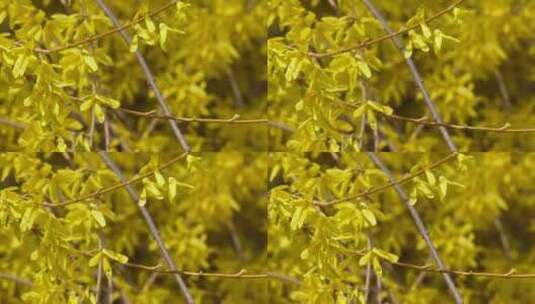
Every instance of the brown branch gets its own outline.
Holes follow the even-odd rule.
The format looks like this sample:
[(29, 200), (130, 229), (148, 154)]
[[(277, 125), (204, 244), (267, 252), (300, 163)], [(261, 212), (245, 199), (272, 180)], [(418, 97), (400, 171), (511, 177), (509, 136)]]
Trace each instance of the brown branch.
[[(394, 114), (388, 114), (380, 112), (376, 112), (386, 118), (395, 120), (409, 122), (417, 124), (424, 126), (435, 126), (444, 127), (457, 130), (474, 131), (490, 132), (505, 133), (535, 133), (535, 128), (510, 128), (507, 123), (504, 126), (500, 127), (473, 126), (469, 125), (453, 124), (441, 122), (441, 123), (432, 120), (425, 116), (420, 118), (415, 118)], [(349, 102), (339, 101), (341, 104), (355, 109), (359, 107), (357, 104), (353, 104)]]
[(215, 123), (238, 124), (259, 124), (268, 123), (268, 119), (240, 119), (240, 115), (236, 114), (231, 118), (227, 119), (207, 118), (176, 117), (174, 116), (157, 114), (155, 110), (146, 112), (137, 111), (123, 108), (118, 108), (117, 110), (128, 114), (143, 117), (162, 119), (172, 120), (176, 121), (192, 123), (196, 122), (209, 123)]
[(392, 114), (388, 115), (388, 114), (381, 113), (384, 117), (402, 121), (405, 121), (428, 126), (437, 126), (444, 127), (457, 130), (474, 131), (496, 132), (499, 133), (531, 133), (535, 132), (535, 128), (509, 128), (508, 124), (501, 127), (495, 127), (475, 126), (454, 124), (442, 123), (430, 120), (425, 117), (419, 118), (413, 118)]
[(18, 276), (6, 273), (1, 273), (0, 271), (0, 279), (4, 279), (7, 280), (20, 284), (30, 286), (34, 285), (33, 284), (30, 280), (18, 277)]
[[(156, 80), (142, 53), (138, 49), (135, 53), (138, 62), (141, 67), (150, 86), (155, 95), (160, 107), (165, 115), (172, 116), (171, 111), (156, 82)], [(130, 45), (132, 41), (128, 33), (123, 29), (121, 29), (121, 25), (111, 9), (105, 4), (104, 0), (95, 0), (95, 1), (112, 22), (115, 27), (119, 29), (119, 32), (127, 45)], [(175, 121), (171, 120), (168, 120), (169, 123), (177, 140), (185, 152), (189, 152), (191, 149), (182, 132)]]
[(508, 272), (504, 273), (490, 272), (481, 272), (469, 270), (467, 271), (462, 270), (440, 269), (435, 268), (433, 265), (418, 265), (409, 263), (397, 262), (387, 262), (400, 267), (403, 267), (426, 272), (445, 273), (450, 274), (458, 276), (498, 278), (505, 279), (535, 279), (535, 273), (517, 273), (515, 268), (511, 268)]
[(396, 180), (393, 180), (386, 184), (381, 186), (375, 187), (357, 194), (342, 198), (336, 199), (331, 200), (326, 202), (316, 201), (313, 202), (314, 205), (323, 206), (329, 206), (334, 205), (351, 200), (361, 197), (363, 197), (379, 192), (383, 190), (406, 182), (412, 180), (412, 179), (425, 173), (425, 171), (433, 169), (453, 159), (458, 153), (452, 153), (447, 156), (413, 173), (407, 175), (403, 177)]
[(165, 163), (160, 166), (155, 170), (151, 171), (128, 180), (122, 181), (111, 186), (103, 188), (88, 194), (72, 199), (56, 203), (49, 203), (45, 202), (41, 204), (48, 207), (60, 207), (65, 206), (93, 198), (112, 191), (125, 187), (140, 181), (144, 178), (153, 175), (155, 171), (161, 171), (167, 168), (177, 162), (188, 154), (186, 153), (182, 153)]
[(25, 124), (21, 123), (8, 119), (4, 118), (0, 118), (0, 125), (4, 125), (17, 129), (24, 129), (26, 128)]
[(249, 274), (245, 268), (235, 273), (226, 273), (206, 272), (198, 271), (198, 272), (179, 270), (170, 270), (162, 269), (162, 265), (150, 266), (140, 264), (130, 263), (126, 263), (122, 264), (128, 267), (157, 273), (168, 274), (179, 274), (187, 276), (196, 277), (210, 277), (214, 278), (237, 279), (277, 279), (282, 281), (296, 284), (300, 284), (299, 280), (279, 274), (273, 272), (259, 273), (254, 273)]
[[(409, 203), (409, 197), (400, 183), (395, 183), (394, 187), (399, 197), (409, 212), (416, 226), (418, 231), (423, 238), (426, 245), (435, 263), (440, 270), (444, 270), (445, 266), (437, 250), (423, 221), (415, 207)], [(442, 274), (446, 284), (457, 304), (463, 303), (462, 297), (457, 288), (453, 280), (448, 273), (444, 272)], [(372, 161), (385, 175), (389, 180), (393, 182), (395, 181), (388, 167), (385, 165), (377, 154), (373, 152), (367, 152), (368, 156)]]
[[(417, 67), (412, 58), (404, 56), (405, 61), (418, 88), (422, 93), (424, 101), (432, 116), (434, 121), (438, 123), (443, 123), (442, 119), (436, 105), (433, 101), (425, 85), (422, 77)], [(362, 0), (368, 9), (381, 24), (386, 32), (390, 34), (394, 33), (392, 29), (389, 27), (388, 22), (381, 13), (374, 5), (371, 0)], [(451, 152), (455, 152), (458, 150), (447, 129), (443, 126), (439, 126), (439, 129), (445, 142)], [(404, 45), (401, 39), (397, 36), (393, 36), (392, 40), (394, 44), (403, 56), (404, 49)], [(460, 4), (462, 0), (457, 1), (453, 4)], [(452, 5), (449, 7), (452, 8), (456, 6)]]
[[(380, 42), (385, 41), (406, 33), (419, 27), (420, 27), (420, 23), (410, 27), (401, 29), (395, 32), (389, 33), (378, 37), (371, 40), (365, 41), (356, 45), (347, 47), (337, 51), (322, 53), (309, 52), (308, 54), (313, 57), (317, 58), (330, 57), (338, 55), (344, 53), (370, 47), (371, 46)], [(423, 21), (422, 23), (430, 23), (449, 12), (466, 0), (457, 0), (449, 6)]]
[(40, 53), (48, 54), (57, 52), (76, 47), (81, 45), (88, 44), (95, 41), (105, 37), (124, 30), (130, 27), (143, 21), (148, 17), (153, 17), (163, 12), (177, 3), (179, 1), (173, 0), (167, 4), (144, 15), (140, 17), (133, 21), (126, 23), (120, 27), (116, 27), (105, 32), (98, 34), (92, 36), (78, 41), (61, 46), (56, 47), (48, 49), (40, 48), (35, 48), (34, 51)]
[[(171, 256), (151, 215), (145, 207), (138, 204), (139, 196), (137, 192), (128, 184), (125, 187), (134, 204), (138, 206), (139, 210), (149, 229), (151, 235), (158, 246), (161, 254), (166, 263), (168, 268), (174, 271), (178, 269), (175, 262)], [(120, 181), (125, 183), (127, 182), (122, 171), (112, 159), (107, 152), (101, 151), (99, 155), (108, 168), (118, 177)], [(194, 304), (195, 302), (185, 282), (179, 273), (175, 273), (174, 277), (178, 285), (184, 299), (187, 304)]]

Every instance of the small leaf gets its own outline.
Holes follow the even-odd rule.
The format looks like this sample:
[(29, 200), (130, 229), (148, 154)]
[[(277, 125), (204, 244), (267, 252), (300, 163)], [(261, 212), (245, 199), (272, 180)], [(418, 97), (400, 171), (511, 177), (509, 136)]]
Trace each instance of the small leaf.
[(154, 33), (156, 29), (154, 22), (153, 22), (149, 16), (148, 15), (145, 19), (145, 23), (148, 31), (152, 33)]
[(89, 267), (93, 267), (97, 266), (102, 256), (102, 252), (100, 252), (98, 253), (90, 259), (89, 263)]
[(167, 39), (168, 27), (165, 23), (160, 23), (159, 26), (160, 44), (161, 48), (163, 49), (165, 48), (165, 44)]
[(29, 57), (28, 57), (24, 55), (19, 55), (17, 58), (13, 67), (12, 73), (14, 78), (18, 78), (21, 76), (23, 76), (29, 63)]
[(103, 251), (104, 254), (113, 260), (114, 260), (122, 264), (124, 264), (128, 262), (128, 257), (122, 254), (105, 249)]
[(138, 49), (138, 47), (139, 39), (137, 35), (134, 35), (134, 37), (132, 39), (129, 50), (131, 53), (135, 53)]
[(358, 108), (354, 110), (353, 115), (354, 118), (358, 118), (361, 117), (364, 112), (365, 112), (367, 104), (366, 103), (362, 105), (358, 107)]
[(177, 182), (175, 178), (173, 177), (169, 177), (168, 181), (169, 183), (169, 188), (168, 193), (169, 201), (174, 201), (175, 196), (176, 198), (177, 188)]
[(422, 32), (425, 38), (429, 39), (432, 35), (431, 31), (428, 26), (424, 23), (421, 23), (420, 26), (422, 30)]
[(116, 100), (115, 99), (100, 95), (97, 95), (94, 97), (102, 103), (109, 106), (114, 109), (118, 108), (120, 106), (120, 102)]
[(145, 189), (143, 189), (139, 197), (138, 205), (143, 207), (144, 206), (146, 205), (147, 197), (147, 193)]
[(99, 123), (103, 123), (105, 119), (105, 115), (103, 111), (101, 106), (97, 103), (98, 104), (94, 104), (94, 109), (96, 118)]
[(370, 251), (360, 258), (358, 264), (359, 262), (359, 266), (364, 266), (370, 263), (371, 260), (373, 256), (373, 253)]
[(154, 173), (157, 184), (157, 185), (161, 187), (165, 185), (165, 179), (160, 172), (156, 170)]
[(394, 263), (398, 261), (399, 259), (400, 258), (396, 255), (377, 248), (373, 248), (373, 253), (378, 256), (385, 260), (391, 262), (389, 263)]
[(363, 215), (367, 221), (371, 226), (375, 226), (377, 223), (375, 216), (372, 211), (371, 211), (368, 209), (364, 209), (361, 211)]
[(366, 78), (370, 78), (371, 76), (371, 72), (370, 68), (366, 62), (362, 61), (358, 61), (357, 64), (358, 69), (361, 71)]
[(91, 70), (91, 71), (95, 72), (98, 70), (98, 66), (97, 63), (93, 57), (88, 55), (84, 55), (86, 56), (83, 56), (83, 59), (86, 64)]
[(443, 176), (440, 176), (439, 179), (439, 188), (440, 200), (443, 200), (445, 197), (447, 193), (448, 183), (447, 179)]
[(372, 130), (377, 130), (377, 122), (374, 111), (373, 110), (369, 110), (367, 111), (367, 115), (368, 123), (369, 125)]
[(93, 99), (89, 99), (85, 101), (80, 105), (80, 111), (84, 112), (91, 108), (93, 104)]
[(91, 213), (94, 218), (101, 227), (105, 227), (106, 223), (106, 221), (102, 213), (98, 210), (91, 210)]
[(425, 170), (426, 180), (427, 178), (428, 183), (432, 186), (434, 186), (436, 182), (436, 179), (433, 173), (429, 170)]

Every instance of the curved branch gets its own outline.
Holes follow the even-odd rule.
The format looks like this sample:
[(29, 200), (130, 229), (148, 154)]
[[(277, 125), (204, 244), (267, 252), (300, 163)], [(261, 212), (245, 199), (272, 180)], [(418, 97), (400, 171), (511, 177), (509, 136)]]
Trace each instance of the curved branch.
[(388, 115), (388, 114), (381, 113), (384, 117), (393, 119), (398, 120), (405, 121), (428, 126), (440, 126), (448, 128), (457, 130), (474, 131), (493, 132), (502, 133), (531, 133), (535, 132), (535, 128), (509, 128), (508, 124), (501, 127), (492, 127), (476, 126), (453, 124), (443, 123), (439, 123), (435, 121), (430, 120), (424, 117), (422, 118), (413, 118), (392, 114)]
[[(389, 33), (373, 39), (371, 40), (365, 41), (356, 45), (347, 47), (337, 51), (322, 53), (309, 52), (308, 54), (313, 57), (319, 58), (336, 56), (337, 55), (348, 52), (370, 47), (370, 46), (383, 41), (388, 40), (406, 33), (419, 27), (420, 27), (420, 23), (413, 26), (399, 30), (395, 32), (392, 31)], [(457, 0), (449, 6), (423, 21), (423, 23), (430, 23), (449, 12), (466, 0)]]
[[(150, 86), (153, 91), (164, 114), (168, 116), (173, 116), (161, 92), (158, 87), (154, 76), (141, 52), (138, 49), (135, 53), (138, 61), (143, 71)], [(109, 7), (104, 3), (104, 0), (95, 0), (100, 7), (110, 19), (116, 28), (120, 29), (118, 33), (120, 33), (127, 45), (131, 45), (131, 39), (127, 32), (123, 29), (121, 29), (121, 25), (116, 17)], [(191, 149), (180, 129), (178, 127), (176, 121), (168, 120), (169, 123), (175, 135), (182, 148), (185, 152), (189, 152)]]
[[(423, 221), (414, 206), (409, 203), (409, 198), (402, 186), (398, 183), (394, 183), (394, 188), (398, 194), (398, 195), (408, 210), (418, 230), (430, 252), (433, 259), (439, 270), (444, 271), (445, 266), (435, 246)], [(457, 289), (453, 280), (447, 272), (443, 272), (442, 274), (447, 286), (455, 300), (456, 303), (463, 303), (462, 297)], [(379, 169), (386, 175), (388, 179), (394, 182), (394, 179), (390, 171), (375, 152), (367, 152), (368, 157), (372, 160)]]
[(351, 196), (346, 197), (332, 200), (326, 202), (314, 201), (312, 204), (322, 206), (329, 206), (334, 205), (351, 200), (361, 197), (364, 197), (378, 192), (383, 190), (409, 181), (418, 176), (422, 175), (427, 171), (435, 168), (453, 159), (458, 153), (452, 153), (447, 156), (411, 174), (405, 176), (396, 180), (392, 180), (387, 184), (370, 189)]
[(272, 272), (260, 273), (254, 273), (249, 274), (246, 269), (242, 269), (235, 273), (226, 273), (206, 272), (198, 271), (198, 272), (179, 270), (168, 270), (162, 269), (161, 265), (149, 266), (141, 264), (129, 263), (125, 263), (121, 264), (128, 267), (157, 273), (168, 274), (179, 274), (187, 276), (198, 277), (210, 277), (214, 278), (237, 279), (277, 279), (282, 281), (291, 283), (296, 284), (300, 284), (299, 280), (287, 276)]
[(88, 194), (80, 196), (80, 197), (64, 201), (57, 203), (49, 203), (45, 202), (41, 204), (44, 206), (51, 207), (60, 207), (69, 205), (89, 199), (94, 198), (106, 193), (125, 187), (140, 181), (144, 178), (153, 175), (155, 171), (161, 171), (169, 167), (187, 155), (187, 153), (182, 153), (165, 163), (158, 167), (157, 169), (127, 180), (122, 181), (111, 186), (103, 188)]
[(137, 111), (123, 108), (118, 108), (119, 111), (135, 116), (152, 118), (172, 120), (182, 122), (186, 122), (191, 123), (195, 122), (208, 123), (238, 124), (261, 124), (268, 123), (268, 119), (240, 119), (240, 115), (236, 114), (231, 118), (227, 119), (207, 118), (183, 117), (179, 117), (164, 115), (157, 114), (155, 110), (146, 112)]
[[(414, 62), (411, 58), (405, 58), (404, 56), (406, 62), (410, 69), (412, 76), (423, 96), (425, 104), (431, 113), (434, 121), (441, 124), (443, 122), (436, 106), (432, 99)], [(394, 33), (389, 26), (387, 21), (379, 11), (372, 3), (370, 0), (362, 0), (364, 3), (375, 17), (382, 25), (385, 31), (390, 34)], [(450, 151), (455, 152), (457, 148), (452, 139), (447, 129), (443, 126), (439, 126), (442, 136)], [(402, 40), (398, 36), (394, 36), (392, 39), (395, 45), (402, 54), (404, 47)], [(463, 1), (458, 0), (458, 4)], [(455, 6), (449, 6), (453, 8)]]
[[(138, 207), (149, 229), (150, 233), (157, 244), (162, 255), (169, 269), (176, 271), (177, 267), (168, 250), (152, 217), (146, 208), (138, 204), (139, 196), (135, 190), (127, 183), (125, 187), (132, 200)], [(113, 160), (109, 156), (108, 152), (100, 151), (99, 155), (106, 165), (122, 182), (126, 183), (127, 182), (121, 170)], [(174, 277), (187, 304), (194, 304), (195, 302), (186, 285), (186, 284), (179, 273), (174, 273)]]
[(143, 21), (148, 17), (153, 17), (158, 15), (177, 3), (177, 0), (173, 0), (167, 4), (144, 15), (140, 17), (133, 21), (126, 23), (119, 27), (114, 28), (105, 32), (98, 34), (92, 36), (81, 40), (64, 45), (48, 49), (40, 48), (35, 48), (34, 51), (39, 53), (48, 54), (57, 52), (65, 50), (93, 42), (100, 39), (113, 34), (124, 30), (130, 27)]

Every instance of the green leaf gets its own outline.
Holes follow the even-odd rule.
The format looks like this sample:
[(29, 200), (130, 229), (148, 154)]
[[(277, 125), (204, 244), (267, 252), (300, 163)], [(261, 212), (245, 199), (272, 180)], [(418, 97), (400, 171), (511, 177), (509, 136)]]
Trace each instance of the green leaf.
[(371, 259), (372, 259), (373, 255), (372, 251), (371, 251), (367, 253), (360, 258), (358, 263), (360, 267), (361, 266), (364, 266), (370, 263)]
[(437, 28), (434, 32), (434, 47), (435, 53), (439, 53), (442, 47), (443, 41), (442, 32), (439, 30)]
[(436, 179), (434, 175), (431, 171), (432, 170), (425, 170), (425, 175), (428, 182), (431, 186), (434, 186), (436, 182)]
[(177, 192), (177, 182), (175, 178), (173, 177), (169, 177), (168, 182), (169, 183), (168, 196), (170, 202), (173, 202), (176, 196)]
[(100, 95), (96, 95), (95, 98), (102, 103), (109, 106), (114, 109), (115, 109), (119, 108), (120, 104), (120, 102), (114, 99), (104, 96)]
[(399, 259), (399, 257), (397, 255), (390, 253), (387, 252), (377, 248), (373, 248), (372, 250), (375, 255), (391, 263), (394, 263), (398, 261)]
[(147, 199), (147, 193), (145, 189), (144, 188), (141, 192), (140, 196), (139, 197), (138, 205), (143, 207), (144, 206), (146, 205)]
[(94, 267), (98, 265), (100, 260), (102, 257), (102, 252), (100, 252), (98, 253), (90, 259), (89, 263), (89, 267)]
[(160, 23), (159, 26), (160, 44), (161, 48), (164, 49), (167, 38), (168, 30), (168, 26), (164, 23)]
[(105, 115), (103, 111), (101, 106), (97, 103), (95, 103), (93, 108), (95, 112), (95, 117), (96, 115), (97, 120), (99, 123), (103, 123), (105, 119)]
[(360, 210), (367, 221), (371, 226), (375, 226), (377, 223), (375, 216), (371, 210), (367, 209)]
[(90, 69), (93, 73), (94, 72), (98, 71), (98, 67), (97, 63), (93, 57), (88, 55), (85, 55), (84, 57), (83, 55), (83, 59), (86, 64)]
[(439, 179), (439, 190), (440, 200), (443, 200), (445, 197), (447, 193), (448, 183), (447, 179), (443, 176), (440, 176)]
[(14, 78), (18, 78), (24, 75), (26, 70), (29, 63), (29, 57), (26, 56), (21, 54), (17, 58), (13, 67), (12, 73)]
[(165, 179), (162, 174), (158, 171), (156, 170), (154, 173), (157, 184), (157, 185), (161, 187), (165, 185)]
[(91, 213), (93, 217), (96, 221), (101, 227), (105, 227), (106, 223), (106, 221), (103, 214), (98, 210), (91, 210)]
[(367, 115), (368, 123), (369, 125), (372, 130), (377, 130), (377, 122), (375, 114), (373, 110), (369, 110), (367, 111)]
[(425, 23), (421, 23), (420, 26), (422, 30), (422, 32), (425, 38), (428, 39), (432, 36), (431, 30), (429, 28)]
[(358, 61), (357, 62), (357, 66), (358, 68), (366, 78), (370, 78), (371, 76), (371, 72), (370, 68), (366, 62), (361, 60), (360, 60)]
[(379, 104), (379, 103), (372, 101), (367, 101), (367, 105), (371, 106), (370, 107), (376, 111), (387, 115), (391, 115), (393, 113), (393, 109), (387, 106)]
[(91, 108), (93, 104), (93, 99), (90, 98), (90, 99), (85, 100), (80, 106), (80, 111), (84, 112)]
[(116, 261), (122, 264), (124, 264), (128, 262), (128, 257), (122, 254), (108, 250), (109, 249), (105, 249), (104, 248), (103, 253), (111, 259)]

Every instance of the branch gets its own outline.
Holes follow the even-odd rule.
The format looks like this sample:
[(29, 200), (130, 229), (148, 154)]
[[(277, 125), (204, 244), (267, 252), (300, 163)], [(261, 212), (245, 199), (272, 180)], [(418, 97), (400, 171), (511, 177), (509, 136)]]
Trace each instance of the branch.
[(0, 273), (0, 279), (4, 279), (7, 280), (23, 285), (32, 286), (33, 284), (30, 280), (18, 277), (18, 276), (6, 273)]
[(405, 176), (396, 180), (390, 179), (391, 181), (384, 185), (380, 186), (361, 192), (357, 194), (342, 198), (336, 199), (331, 200), (326, 202), (316, 201), (313, 202), (314, 205), (323, 206), (329, 206), (334, 205), (351, 200), (361, 197), (364, 197), (378, 192), (393, 186), (396, 187), (396, 186), (409, 181), (418, 176), (422, 175), (427, 171), (435, 168), (451, 160), (458, 155), (456, 153), (452, 153), (447, 156), (411, 174), (408, 174)]
[(112, 191), (125, 187), (128, 189), (129, 185), (136, 183), (149, 176), (153, 175), (155, 171), (161, 171), (169, 167), (187, 155), (187, 153), (182, 153), (165, 163), (158, 167), (157, 169), (127, 180), (120, 180), (122, 181), (111, 186), (102, 188), (89, 194), (83, 195), (77, 198), (71, 199), (57, 203), (42, 203), (42, 205), (49, 207), (58, 207), (65, 206), (93, 198)]
[[(143, 70), (148, 82), (156, 97), (159, 103), (160, 107), (166, 116), (172, 116), (171, 112), (167, 104), (156, 83), (156, 81), (148, 65), (141, 52), (139, 50), (135, 52), (137, 59)], [(129, 45), (131, 44), (131, 39), (127, 32), (123, 29), (121, 29), (121, 25), (111, 10), (104, 2), (104, 0), (95, 0), (100, 7), (112, 22), (122, 36), (124, 41)], [(176, 122), (172, 120), (168, 120), (175, 135), (182, 148), (185, 152), (189, 152), (191, 149), (189, 145), (186, 141)]]
[[(381, 112), (375, 112), (386, 118), (396, 120), (409, 122), (425, 126), (441, 126), (452, 129), (470, 131), (496, 132), (499, 133), (535, 133), (535, 128), (510, 128), (508, 123), (501, 127), (494, 127), (476, 126), (455, 124), (443, 123), (445, 122), (439, 123), (429, 119), (425, 116), (420, 118), (415, 118), (403, 116), (395, 114), (388, 114)], [(341, 104), (351, 108), (357, 109), (359, 107), (357, 104), (353, 104), (349, 102), (339, 101)]]
[(437, 273), (450, 274), (458, 276), (479, 277), (484, 277), (506, 279), (535, 279), (535, 273), (516, 273), (516, 269), (512, 268), (508, 272), (504, 273), (490, 272), (481, 272), (469, 270), (468, 271), (458, 270), (442, 269), (438, 269), (431, 265), (419, 265), (407, 263), (399, 262), (390, 263), (400, 267), (408, 268), (420, 271), (427, 272), (433, 272)]
[[(176, 271), (177, 267), (160, 235), (160, 233), (153, 220), (152, 217), (146, 208), (137, 204), (139, 197), (135, 190), (128, 184), (125, 184), (126, 189), (132, 199), (139, 209), (149, 228), (151, 234), (156, 242), (167, 265), (172, 271)], [(127, 182), (121, 170), (110, 157), (108, 153), (102, 151), (98, 153), (102, 159), (110, 170), (112, 170), (123, 183)], [(185, 283), (179, 273), (174, 273), (174, 277), (178, 284), (186, 303), (190, 304), (194, 304), (194, 301)]]
[(0, 125), (4, 125), (17, 129), (24, 129), (26, 128), (25, 124), (10, 120), (11, 119), (1, 118), (0, 119)]
[[(420, 27), (420, 24), (416, 24), (416, 25), (406, 28), (401, 29), (396, 32), (390, 30), (389, 33), (376, 38), (371, 40), (365, 41), (356, 45), (347, 47), (337, 51), (323, 53), (319, 53), (309, 52), (308, 54), (313, 57), (319, 58), (335, 56), (344, 53), (354, 51), (360, 49), (367, 48), (377, 43), (394, 38), (417, 28)], [(449, 12), (466, 0), (458, 0), (449, 6), (422, 22), (428, 24)]]
[[(443, 123), (439, 113), (426, 88), (423, 82), (423, 80), (414, 62), (411, 58), (404, 58), (418, 87), (422, 93), (427, 107), (430, 111), (434, 120), (439, 124)], [(400, 38), (395, 35), (395, 34), (389, 26), (387, 21), (372, 3), (370, 0), (362, 0), (375, 17), (382, 25), (386, 32), (392, 35), (393, 42), (400, 52), (403, 53), (404, 45)], [(454, 152), (457, 151), (457, 147), (453, 142), (447, 130), (444, 126), (438, 126), (446, 143), (450, 151)], [(454, 7), (459, 4), (464, 0), (459, 0), (451, 5), (446, 10), (442, 10), (444, 14)]]
[(132, 115), (142, 117), (147, 117), (151, 118), (164, 119), (191, 123), (195, 122), (210, 123), (236, 124), (261, 124), (268, 123), (268, 119), (240, 119), (240, 115), (236, 114), (231, 118), (227, 119), (207, 118), (176, 117), (175, 116), (163, 115), (157, 114), (155, 110), (146, 112), (137, 111), (123, 108), (119, 108), (116, 110)]
[[(435, 263), (438, 267), (443, 273), (443, 276), (450, 291), (455, 299), (456, 303), (463, 303), (462, 298), (453, 281), (447, 272), (443, 272), (445, 268), (444, 264), (441, 259), (429, 235), (429, 233), (422, 220), (415, 208), (408, 202), (409, 198), (405, 191), (399, 183), (394, 183), (394, 188), (405, 205), (414, 221), (420, 234), (421, 234), (428, 248)], [(387, 177), (390, 181), (394, 182), (394, 179), (390, 171), (375, 152), (367, 152), (368, 156), (375, 164)]]
[(162, 265), (150, 266), (141, 264), (129, 263), (125, 263), (121, 264), (128, 267), (156, 273), (169, 274), (180, 274), (185, 276), (198, 277), (210, 277), (214, 278), (235, 279), (275, 279), (286, 282), (296, 284), (300, 284), (299, 280), (287, 276), (272, 272), (248, 274), (246, 269), (242, 269), (235, 273), (226, 273), (208, 272), (198, 271), (198, 272), (179, 270), (170, 270), (162, 269)]
[(535, 132), (535, 128), (509, 128), (508, 123), (501, 127), (493, 127), (477, 126), (463, 125), (443, 123), (439, 123), (435, 121), (428, 120), (426, 117), (420, 118), (412, 118), (393, 114), (387, 115), (389, 114), (379, 113), (387, 118), (398, 120), (405, 121), (428, 126), (435, 126), (444, 127), (452, 129), (470, 131), (481, 131), (503, 133), (531, 133)]
[(102, 33), (98, 34), (92, 36), (75, 42), (53, 48), (48, 49), (40, 48), (35, 48), (34, 51), (40, 53), (48, 54), (57, 52), (65, 50), (93, 42), (100, 39), (118, 32), (120, 32), (130, 27), (143, 21), (148, 17), (153, 17), (163, 12), (178, 2), (177, 0), (173, 0), (167, 4), (144, 15), (140, 17), (133, 21), (125, 23), (124, 25), (117, 27)]

